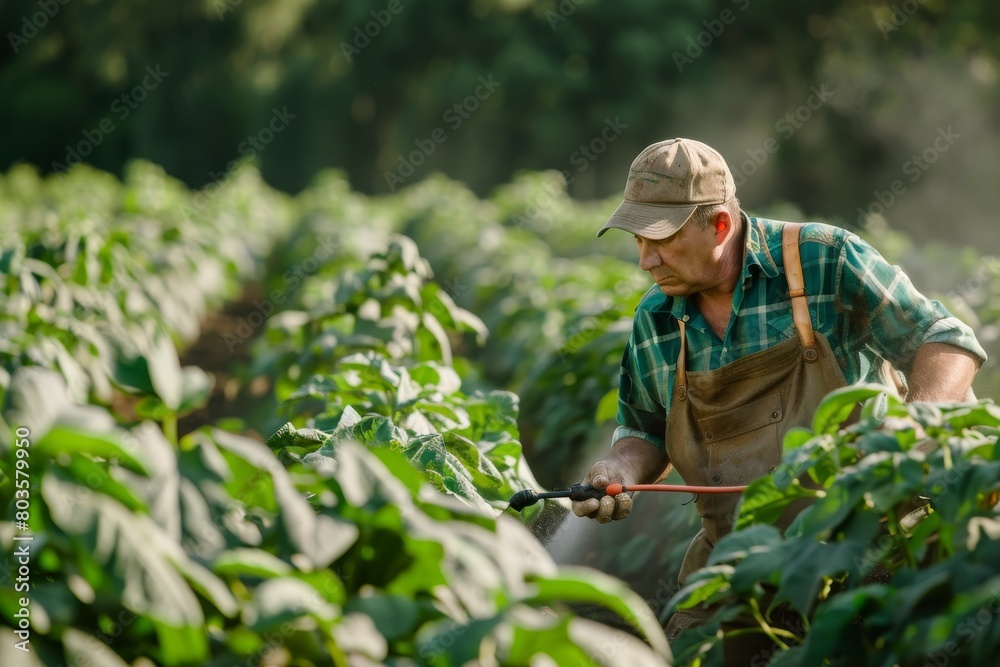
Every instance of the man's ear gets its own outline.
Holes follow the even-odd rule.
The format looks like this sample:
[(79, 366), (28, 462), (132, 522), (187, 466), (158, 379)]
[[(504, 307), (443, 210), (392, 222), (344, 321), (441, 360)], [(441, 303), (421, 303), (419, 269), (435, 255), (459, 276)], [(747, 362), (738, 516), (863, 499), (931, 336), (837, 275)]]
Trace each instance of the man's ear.
[(726, 240), (733, 227), (733, 221), (731, 216), (728, 211), (722, 210), (716, 216), (714, 222), (714, 231), (717, 244)]

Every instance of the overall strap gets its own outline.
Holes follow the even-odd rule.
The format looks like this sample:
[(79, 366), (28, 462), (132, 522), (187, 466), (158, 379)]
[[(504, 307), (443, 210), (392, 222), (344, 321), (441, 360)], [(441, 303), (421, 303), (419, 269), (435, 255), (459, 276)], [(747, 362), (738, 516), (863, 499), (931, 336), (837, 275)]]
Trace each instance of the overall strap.
[(680, 400), (684, 400), (687, 394), (686, 383), (686, 326), (684, 320), (678, 320), (679, 331), (680, 349), (676, 364), (675, 377), (675, 384), (674, 391)]
[(793, 320), (805, 352), (806, 359), (811, 361), (816, 359), (816, 344), (809, 313), (808, 303), (804, 287), (804, 282), (799, 249), (799, 239), (802, 223), (784, 223), (782, 231), (783, 262), (792, 304)]

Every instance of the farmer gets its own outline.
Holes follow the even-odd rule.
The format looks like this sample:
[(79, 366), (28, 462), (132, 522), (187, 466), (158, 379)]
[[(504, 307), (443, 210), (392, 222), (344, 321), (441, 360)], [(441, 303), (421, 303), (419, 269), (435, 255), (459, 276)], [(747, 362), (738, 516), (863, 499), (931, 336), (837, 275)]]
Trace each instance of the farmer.
[[(635, 236), (640, 266), (656, 282), (639, 303), (621, 364), (616, 428), (610, 453), (591, 467), (583, 482), (603, 488), (612, 483), (635, 484), (657, 482), (673, 466), (689, 485), (744, 485), (774, 469), (780, 461), (783, 435), (792, 427), (810, 424), (814, 410), (828, 392), (851, 383), (876, 382), (894, 388), (897, 368), (905, 373), (905, 385), (898, 385), (907, 401), (956, 401), (971, 397), (971, 381), (986, 356), (970, 328), (916, 290), (906, 276), (854, 233), (828, 225), (787, 223), (749, 217), (740, 209), (731, 172), (720, 154), (702, 142), (674, 138), (648, 146), (631, 164), (622, 203), (597, 235), (615, 227)], [(682, 585), (690, 573), (704, 565), (716, 541), (731, 530), (739, 494), (700, 494), (695, 501), (703, 526), (688, 548), (678, 578)], [(572, 503), (575, 514), (603, 523), (628, 517), (633, 503), (629, 493)], [(706, 613), (679, 612), (672, 617), (666, 631), (671, 641), (686, 627), (707, 621)]]

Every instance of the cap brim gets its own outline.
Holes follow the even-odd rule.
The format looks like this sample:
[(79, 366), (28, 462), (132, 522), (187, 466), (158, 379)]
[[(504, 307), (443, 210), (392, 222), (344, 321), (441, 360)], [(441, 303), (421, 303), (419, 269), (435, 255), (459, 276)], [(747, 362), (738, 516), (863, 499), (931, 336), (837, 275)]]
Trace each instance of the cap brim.
[(691, 216), (698, 206), (697, 204), (676, 206), (643, 204), (624, 200), (597, 234), (598, 238), (608, 230), (614, 228), (620, 229), (642, 237), (656, 240), (666, 238), (677, 232)]

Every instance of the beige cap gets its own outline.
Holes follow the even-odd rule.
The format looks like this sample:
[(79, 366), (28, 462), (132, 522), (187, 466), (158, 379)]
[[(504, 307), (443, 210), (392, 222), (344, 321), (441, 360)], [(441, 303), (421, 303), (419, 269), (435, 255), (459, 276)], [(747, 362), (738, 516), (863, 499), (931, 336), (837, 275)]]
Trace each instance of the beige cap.
[(618, 228), (649, 239), (663, 239), (677, 232), (690, 217), (698, 205), (721, 204), (727, 202), (735, 195), (735, 183), (727, 164), (719, 153), (702, 142), (689, 139), (677, 138), (656, 143), (643, 150), (631, 165), (625, 187), (624, 200), (597, 235), (601, 235), (611, 228)]

